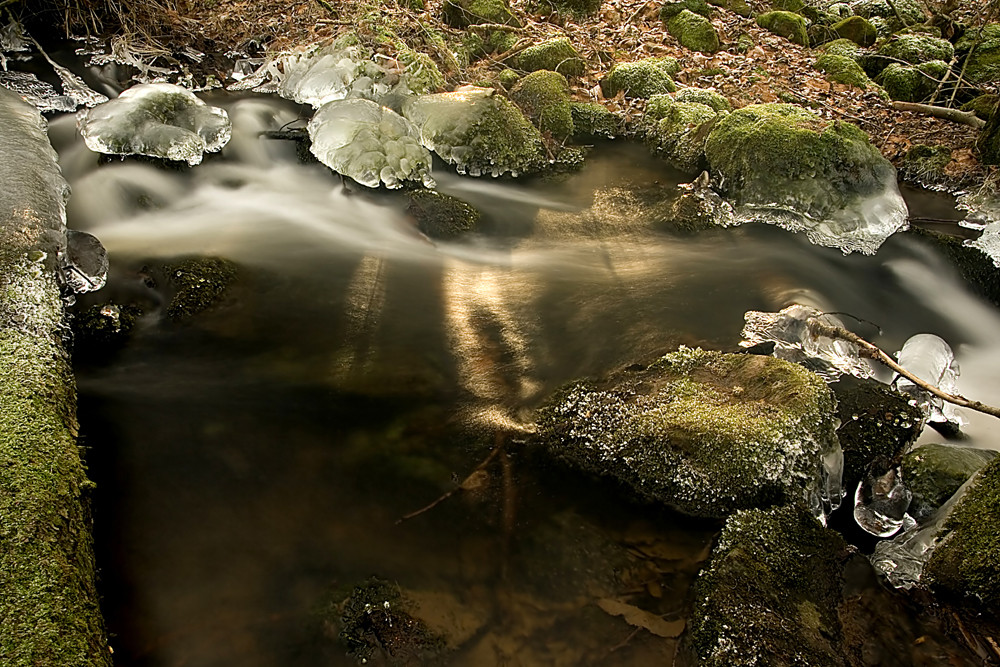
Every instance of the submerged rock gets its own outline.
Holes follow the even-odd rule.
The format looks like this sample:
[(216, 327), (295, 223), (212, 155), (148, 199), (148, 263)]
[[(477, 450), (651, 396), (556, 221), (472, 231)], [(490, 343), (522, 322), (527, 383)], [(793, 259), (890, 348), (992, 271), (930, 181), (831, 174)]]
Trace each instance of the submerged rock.
[(696, 516), (722, 517), (738, 509), (763, 506), (804, 498), (822, 516), (822, 505), (839, 505), (842, 455), (836, 436), (833, 395), (819, 377), (794, 364), (766, 357), (724, 354), (683, 347), (641, 370), (624, 370), (598, 382), (578, 382), (563, 389), (539, 410), (537, 442), (551, 455), (585, 471), (615, 479), (639, 495)]
[(840, 248), (845, 252), (874, 253), (887, 237), (906, 226), (907, 209), (896, 185), (894, 168), (871, 143), (864, 132), (849, 123), (826, 121), (800, 107), (784, 104), (760, 104), (744, 107), (722, 118), (711, 131), (706, 146), (706, 154), (712, 175), (724, 194), (733, 199), (740, 222), (761, 221), (776, 224), (792, 231), (803, 231), (812, 243)]
[(419, 230), (429, 238), (447, 240), (475, 230), (479, 223), (481, 216), (478, 210), (460, 199), (431, 190), (415, 190), (409, 194), (410, 202), (405, 212), (414, 217)]
[(496, 176), (509, 172), (516, 175), (537, 170), (544, 162), (544, 152), (540, 133), (514, 104), (504, 98), (494, 95), (491, 89), (468, 86), (452, 92), (418, 96), (408, 99), (403, 107), (403, 115), (418, 128), (422, 144), (450, 164), (454, 164), (459, 172), (477, 176), (488, 174)]
[(121, 349), (131, 337), (142, 311), (139, 306), (130, 304), (124, 305), (106, 303), (94, 305), (75, 313), (71, 322), (74, 334), (74, 362), (80, 357), (102, 357)]
[(733, 667), (757, 665), (799, 665), (840, 667), (848, 663), (843, 656), (841, 626), (837, 611), (841, 598), (843, 565), (847, 558), (847, 545), (837, 533), (823, 527), (805, 510), (796, 506), (785, 506), (772, 509), (740, 511), (729, 518), (708, 565), (696, 581), (693, 591), (694, 606), (687, 646), (696, 663), (703, 667)]
[(926, 444), (909, 451), (902, 460), (902, 468), (904, 477), (913, 497), (909, 513), (919, 522), (923, 521), (944, 504), (958, 489), (997, 455), (997, 451), (943, 444)]
[(123, 155), (142, 155), (186, 162), (191, 165), (199, 165), (205, 152), (217, 152), (228, 142), (231, 135), (231, 124), (225, 110), (207, 105), (188, 90), (176, 85), (164, 83), (139, 84), (123, 92), (118, 98), (78, 114), (78, 127), (88, 147), (94, 152)]
[(172, 320), (179, 321), (205, 311), (220, 301), (239, 275), (237, 265), (228, 260), (215, 257), (188, 258), (162, 267), (167, 280), (174, 292), (166, 309), (166, 316)]
[(363, 185), (374, 188), (382, 184), (391, 189), (401, 187), (406, 181), (414, 181), (433, 188), (434, 182), (430, 175), (431, 159), (429, 151), (421, 145), (419, 132), (411, 122), (390, 109), (365, 99), (332, 100), (321, 107), (309, 122), (308, 130), (311, 141), (310, 151), (321, 162), (337, 172), (353, 179)]

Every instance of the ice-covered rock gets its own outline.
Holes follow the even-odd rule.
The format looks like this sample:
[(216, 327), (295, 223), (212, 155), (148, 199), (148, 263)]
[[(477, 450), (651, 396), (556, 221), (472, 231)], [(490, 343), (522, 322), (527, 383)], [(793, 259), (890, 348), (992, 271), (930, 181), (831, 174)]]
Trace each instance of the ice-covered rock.
[(105, 285), (109, 267), (109, 263), (106, 250), (97, 237), (85, 232), (74, 230), (68, 230), (66, 252), (63, 259), (62, 274), (66, 285), (76, 293), (84, 293), (98, 290)]
[(1000, 222), (990, 222), (985, 227), (980, 237), (973, 240), (966, 241), (964, 244), (978, 249), (990, 257), (997, 268), (1000, 268)]
[(861, 378), (871, 377), (874, 373), (868, 363), (860, 358), (856, 346), (846, 341), (815, 334), (809, 327), (808, 320), (812, 318), (824, 324), (843, 328), (843, 324), (837, 317), (824, 313), (813, 307), (798, 304), (794, 304), (776, 313), (755, 311), (745, 313), (742, 347), (751, 347), (762, 343), (773, 342), (775, 346), (773, 356), (806, 366), (829, 382), (833, 382), (846, 373)]
[(370, 59), (369, 54), (358, 45), (344, 46), (336, 44), (319, 49), (290, 55), (283, 58), (283, 77), (277, 90), (282, 97), (318, 108), (331, 101), (349, 98), (360, 98), (377, 101), (388, 92), (398, 80), (393, 74)]
[[(917, 334), (907, 340), (897, 355), (898, 364), (912, 374), (948, 394), (957, 395), (957, 378), (960, 373), (958, 364), (948, 343), (935, 334)], [(947, 403), (918, 386), (905, 377), (899, 376), (892, 382), (896, 389), (912, 398), (931, 422), (946, 422), (956, 426), (964, 425), (964, 421), (957, 413), (951, 403)]]
[(403, 115), (419, 129), (421, 143), (449, 163), (455, 165), (459, 172), (475, 176), (486, 174), (497, 176), (509, 172), (515, 175), (534, 170), (541, 165), (544, 156), (540, 133), (511, 102), (493, 94), (493, 89), (465, 86), (452, 92), (422, 95), (409, 98), (403, 104)]
[(200, 164), (205, 152), (218, 152), (229, 140), (231, 133), (231, 123), (225, 110), (207, 105), (188, 90), (176, 85), (164, 83), (139, 84), (125, 91), (116, 99), (81, 113), (78, 120), (79, 129), (88, 147), (95, 152), (125, 155), (136, 154), (187, 162), (191, 165)]
[(814, 244), (839, 248), (845, 253), (858, 252), (873, 254), (887, 237), (906, 227), (908, 211), (896, 185), (895, 169), (880, 153), (863, 131), (848, 123), (825, 120), (798, 106), (785, 104), (758, 104), (745, 107), (729, 114), (714, 125), (706, 144), (706, 155), (714, 182), (735, 205), (738, 222), (765, 222), (804, 234)]
[(857, 524), (867, 532), (878, 537), (889, 537), (895, 534), (908, 522), (914, 522), (906, 513), (910, 503), (912, 495), (903, 482), (901, 471), (895, 468), (878, 477), (870, 475), (858, 484), (855, 494), (853, 515)]
[(420, 144), (418, 132), (412, 123), (390, 109), (365, 99), (349, 99), (328, 102), (319, 109), (307, 126), (312, 143), (310, 150), (322, 162), (332, 169), (369, 187), (378, 187), (381, 181), (387, 188), (399, 188), (404, 181), (419, 181), (429, 188), (434, 185), (430, 175), (431, 159), (429, 151)]

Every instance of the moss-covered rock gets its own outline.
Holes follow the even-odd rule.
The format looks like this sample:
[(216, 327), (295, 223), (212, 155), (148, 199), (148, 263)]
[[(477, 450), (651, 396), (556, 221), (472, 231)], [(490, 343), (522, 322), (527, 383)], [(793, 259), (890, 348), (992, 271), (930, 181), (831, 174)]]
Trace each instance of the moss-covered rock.
[(709, 4), (706, 0), (666, 0), (660, 10), (660, 17), (662, 21), (667, 22), (675, 16), (681, 13), (685, 9), (707, 18), (711, 17), (711, 10)]
[(915, 65), (932, 61), (940, 61), (949, 62), (954, 55), (955, 49), (949, 41), (923, 34), (904, 34), (893, 37), (878, 48), (878, 54), (891, 59), (902, 61)]
[(910, 405), (907, 397), (874, 380), (863, 380), (846, 375), (830, 386), (837, 398), (837, 407), (840, 424), (837, 432), (844, 454), (843, 485), (850, 493), (869, 472), (882, 475), (916, 440), (922, 431), (923, 417), (919, 409)]
[(759, 26), (796, 44), (806, 46), (810, 44), (805, 21), (800, 15), (784, 11), (772, 11), (757, 16), (756, 21)]
[(904, 480), (913, 497), (908, 511), (918, 522), (924, 520), (945, 503), (959, 488), (997, 455), (997, 451), (941, 444), (926, 444), (912, 450), (903, 457), (901, 466)]
[(792, 207), (813, 218), (823, 218), (851, 206), (861, 199), (884, 192), (887, 184), (895, 181), (895, 171), (862, 130), (848, 123), (824, 121), (801, 107), (783, 104), (763, 104), (744, 107), (720, 119), (712, 130), (706, 145), (706, 154), (714, 180), (721, 183), (725, 193), (739, 205), (772, 205)]
[(837, 533), (823, 527), (807, 512), (793, 505), (766, 510), (740, 511), (729, 518), (706, 569), (702, 571), (693, 588), (694, 607), (686, 643), (694, 663), (704, 667), (748, 667), (752, 665), (807, 665), (811, 667), (841, 667), (846, 664), (841, 647), (842, 633), (837, 608), (842, 598), (843, 565), (847, 559), (847, 545)]
[(750, 18), (753, 14), (753, 10), (747, 2), (746, 0), (710, 0), (709, 4), (726, 9), (736, 14), (745, 18)]
[(222, 300), (231, 286), (236, 281), (239, 272), (236, 264), (226, 259), (215, 257), (196, 257), (182, 260), (174, 264), (168, 264), (163, 269), (166, 278), (174, 293), (166, 309), (165, 313), (168, 318), (176, 321), (183, 320), (207, 310)]
[(915, 66), (910, 66), (897, 63), (892, 63), (882, 71), (876, 80), (892, 100), (911, 102), (921, 102), (930, 97), (948, 70), (948, 64), (942, 61), (931, 61)]
[(720, 50), (720, 41), (717, 33), (710, 20), (685, 8), (670, 19), (667, 23), (668, 32), (683, 46), (688, 49), (706, 54), (712, 54)]
[(857, 61), (860, 51), (860, 47), (854, 42), (848, 39), (840, 38), (824, 44), (821, 48), (823, 54), (847, 57)]
[(704, 168), (705, 164), (704, 150), (711, 123), (717, 118), (717, 111), (707, 104), (671, 100), (669, 96), (657, 96), (652, 99), (643, 122), (646, 140), (655, 152), (681, 171), (693, 173)]
[(458, 28), (464, 28), (470, 25), (490, 23), (508, 25), (517, 25), (517, 21), (511, 11), (508, 0), (444, 0), (442, 5), (443, 17), (446, 24)]
[(1000, 515), (1000, 458), (994, 458), (978, 475), (945, 522), (943, 539), (938, 543), (924, 569), (921, 580), (930, 584), (934, 588), (956, 598), (971, 597), (979, 600), (995, 616), (1000, 608), (1000, 532), (996, 528), (996, 517)]
[(983, 164), (990, 165), (1000, 165), (1000, 113), (994, 113), (981, 130), (977, 139), (976, 146), (979, 153), (980, 160)]
[(703, 104), (710, 107), (716, 111), (732, 111), (732, 106), (729, 100), (715, 90), (692, 87), (688, 87), (678, 90), (674, 95), (674, 100), (678, 102)]
[(65, 332), (64, 309), (57, 277), (57, 256), (64, 248), (64, 206), (68, 188), (60, 173), (55, 152), (48, 141), (45, 122), (37, 110), (6, 89), (0, 89), (0, 138), (6, 150), (0, 169), (4, 185), (0, 200), (0, 664), (11, 667), (79, 665), (109, 667), (112, 662), (99, 606), (89, 503), (90, 483), (77, 445), (76, 387), (63, 339)]
[(603, 0), (532, 0), (529, 4), (530, 10), (536, 13), (553, 13), (566, 14), (571, 16), (582, 17), (596, 14), (600, 9)]
[(527, 75), (516, 84), (511, 92), (511, 98), (534, 123), (542, 133), (549, 133), (553, 137), (561, 140), (572, 136), (574, 129), (568, 83), (565, 77), (557, 72), (545, 70), (539, 70)]
[(397, 60), (404, 68), (404, 74), (407, 85), (411, 91), (418, 94), (433, 93), (443, 90), (446, 85), (446, 80), (434, 60), (425, 53), (421, 53), (409, 48), (397, 49)]
[(649, 58), (633, 62), (616, 64), (600, 82), (602, 92), (605, 97), (613, 97), (622, 92), (626, 98), (640, 98), (647, 99), (655, 95), (673, 92), (677, 89), (672, 77), (680, 70), (676, 59), (668, 57), (661, 58)]
[(541, 70), (551, 70), (567, 76), (581, 76), (585, 70), (585, 64), (567, 37), (547, 41), (524, 49), (517, 57), (517, 68), (530, 72)]
[(814, 65), (816, 69), (824, 73), (828, 80), (864, 89), (868, 88), (872, 83), (859, 64), (854, 60), (848, 57), (825, 53), (816, 60)]
[(612, 139), (621, 134), (622, 124), (619, 118), (605, 107), (597, 103), (579, 102), (572, 102), (571, 108), (574, 130), (574, 138), (581, 140), (600, 138)]
[(918, 183), (930, 183), (941, 182), (945, 177), (945, 168), (952, 160), (952, 149), (944, 145), (933, 146), (921, 144), (915, 144), (909, 148), (904, 156), (900, 170), (901, 176), (906, 179)]
[(834, 398), (821, 378), (797, 365), (769, 357), (724, 354), (683, 347), (641, 370), (627, 369), (597, 382), (578, 382), (562, 389), (538, 411), (537, 444), (552, 456), (589, 473), (612, 478), (639, 495), (697, 516), (720, 517), (742, 508), (765, 506), (823, 493), (822, 456), (840, 452), (835, 432)]
[(832, 29), (840, 39), (847, 39), (856, 44), (863, 47), (867, 47), (871, 46), (876, 42), (877, 34), (873, 25), (867, 20), (858, 16), (851, 16), (833, 24)]
[(868, 19), (876, 29), (880, 37), (886, 37), (908, 26), (922, 23), (926, 20), (923, 10), (915, 0), (892, 0), (892, 4), (887, 0), (856, 0), (850, 4), (854, 14)]
[(497, 76), (497, 81), (505, 90), (509, 91), (520, 79), (521, 75), (511, 69), (508, 68), (501, 71)]
[(71, 324), (74, 334), (74, 358), (100, 356), (112, 353), (123, 347), (131, 337), (139, 318), (143, 312), (141, 306), (130, 304), (103, 303), (94, 305), (74, 313)]
[(1000, 81), (1000, 23), (993, 23), (984, 27), (981, 33), (975, 29), (970, 29), (956, 43), (956, 50), (966, 58), (965, 75), (970, 81), (980, 84)]
[(429, 238), (445, 240), (454, 238), (474, 230), (478, 227), (481, 219), (480, 211), (460, 199), (431, 190), (421, 189), (409, 192), (409, 202), (406, 211), (414, 219), (419, 230)]
[(961, 110), (966, 111), (970, 111), (976, 114), (976, 116), (984, 120), (988, 120), (993, 116), (997, 109), (998, 104), (1000, 104), (1000, 95), (990, 94), (984, 94), (976, 97), (962, 105)]
[(772, 0), (771, 7), (774, 10), (791, 12), (796, 13), (800, 12), (807, 7), (806, 3), (802, 0)]

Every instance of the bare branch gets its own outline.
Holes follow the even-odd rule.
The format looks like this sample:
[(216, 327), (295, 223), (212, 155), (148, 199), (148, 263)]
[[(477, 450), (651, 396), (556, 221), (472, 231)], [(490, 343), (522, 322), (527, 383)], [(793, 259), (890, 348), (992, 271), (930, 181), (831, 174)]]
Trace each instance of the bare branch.
[(892, 106), (898, 110), (922, 113), (954, 122), (968, 125), (979, 130), (987, 123), (973, 113), (952, 108), (915, 103), (895, 101)]

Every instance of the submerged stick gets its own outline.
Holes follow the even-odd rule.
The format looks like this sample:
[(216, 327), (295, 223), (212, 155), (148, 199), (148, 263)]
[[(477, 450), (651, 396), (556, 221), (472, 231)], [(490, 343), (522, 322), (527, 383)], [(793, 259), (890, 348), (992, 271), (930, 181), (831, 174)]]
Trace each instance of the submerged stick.
[(900, 366), (892, 357), (875, 345), (857, 335), (843, 328), (823, 323), (815, 318), (809, 318), (808, 323), (811, 332), (815, 335), (821, 335), (829, 338), (845, 340), (857, 346), (861, 355), (879, 361), (898, 374), (906, 378), (921, 388), (935, 396), (950, 403), (996, 417), (1000, 419), (1000, 409), (977, 401), (973, 401), (959, 395), (952, 395), (921, 379)]

